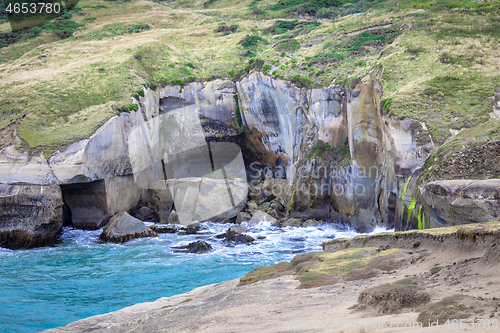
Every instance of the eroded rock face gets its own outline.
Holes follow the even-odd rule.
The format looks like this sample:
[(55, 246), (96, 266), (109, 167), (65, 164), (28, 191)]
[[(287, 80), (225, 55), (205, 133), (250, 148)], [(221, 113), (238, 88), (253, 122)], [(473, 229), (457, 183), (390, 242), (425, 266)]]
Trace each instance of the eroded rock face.
[(101, 235), (100, 234), (100, 239), (107, 242), (122, 243), (129, 241), (136, 238), (148, 237), (152, 237), (157, 236), (156, 232), (152, 230), (147, 228), (145, 224), (140, 220), (131, 216), (127, 212), (122, 212), (110, 218), (111, 219), (104, 229)]
[(293, 180), (295, 164), (298, 161), (302, 142), (308, 136), (307, 129), (313, 127), (317, 139), (336, 145), (342, 142), (347, 135), (344, 98), (345, 92), (342, 85), (323, 89), (301, 89), (281, 80), (275, 80), (261, 73), (253, 73), (248, 77), (236, 83), (239, 97), (241, 114), (244, 125), (248, 128), (247, 138), (260, 156), (259, 163), (275, 168), (282, 160), (287, 166), (286, 175), (289, 181)]
[(47, 245), (53, 243), (62, 227), (62, 210), (63, 204), (61, 191), (58, 185), (0, 185), (0, 246), (15, 249), (28, 248)]
[(204, 84), (195, 82), (189, 84), (182, 88), (178, 86), (169, 86), (153, 91), (148, 89), (145, 93), (145, 95), (139, 102), (145, 106), (145, 116), (149, 119), (159, 114), (190, 105), (193, 105), (200, 110), (200, 114), (208, 118), (214, 119), (225, 123), (234, 121), (234, 113), (236, 106), (234, 95), (236, 93), (234, 81), (215, 80)]
[[(361, 80), (348, 92), (342, 85), (321, 89), (300, 89), (288, 83), (255, 72), (237, 84), (243, 121), (248, 128), (247, 138), (260, 152), (260, 163), (273, 167), (282, 160), (286, 165), (285, 173), (290, 187), (285, 189), (290, 216), (298, 218), (334, 219), (351, 223), (361, 230), (370, 230), (379, 224), (390, 226), (394, 225), (394, 217), (390, 213), (389, 199), (392, 193), (399, 193), (395, 178), (396, 160), (401, 161), (407, 156), (403, 154), (397, 160), (395, 144), (388, 125), (380, 111), (380, 101), (381, 89), (378, 83), (368, 76)], [(410, 167), (414, 169), (426, 159), (421, 156)], [(408, 133), (407, 145), (413, 144), (413, 136)], [(267, 200), (254, 194), (256, 202)], [(278, 196), (269, 191), (271, 200)], [(409, 148), (399, 145), (401, 152)], [(411, 149), (418, 150), (415, 144)]]
[(491, 179), (487, 180), (448, 180), (436, 181), (428, 183), (421, 189), (421, 194), (423, 199), (428, 206), (433, 212), (430, 216), (430, 220), (431, 226), (439, 226), (444, 224), (450, 226), (472, 223), (487, 222), (498, 220), (500, 217), (500, 179)]
[(492, 99), (490, 117), (492, 119), (500, 119), (500, 87), (498, 87), (495, 92), (495, 94)]
[(176, 181), (175, 192), (173, 196), (176, 197), (175, 206), (179, 215), (179, 219), (182, 224), (188, 224), (194, 221), (201, 221), (208, 220), (216, 222), (226, 221), (234, 217), (245, 207), (247, 198), (247, 185), (242, 179), (227, 180), (208, 178), (193, 178), (180, 179)]
[[(301, 219), (334, 220), (351, 223), (359, 230), (368, 231), (379, 225), (390, 227), (400, 224), (410, 212), (409, 226), (413, 215), (408, 208), (415, 196), (422, 196), (415, 181), (425, 161), (436, 149), (424, 124), (410, 119), (401, 120), (387, 117), (380, 109), (381, 87), (371, 74), (347, 87), (341, 85), (318, 89), (304, 89), (259, 73), (254, 73), (238, 82), (218, 80), (204, 84), (192, 83), (183, 88), (171, 86), (156, 90), (147, 89), (138, 102), (139, 111), (113, 117), (88, 140), (81, 141), (56, 154), (47, 162), (40, 153), (30, 155), (18, 147), (15, 132), (0, 154), (0, 184), (57, 184), (104, 183), (104, 196), (98, 194), (91, 210), (84, 210), (85, 200), (67, 199), (74, 219), (91, 220), (95, 222), (81, 222), (86, 227), (98, 228), (114, 213), (130, 210), (139, 203), (154, 210), (163, 224), (167, 222), (174, 206), (174, 198), (182, 198), (175, 205), (180, 221), (232, 221), (245, 206), (246, 195), (228, 200), (227, 187), (215, 178), (182, 179), (172, 194), (168, 185), (151, 189), (134, 183), (128, 152), (130, 134), (138, 125), (182, 107), (195, 108), (195, 118), (200, 117), (205, 139), (213, 149), (222, 142), (237, 143), (241, 149), (247, 170), (247, 179), (252, 186), (264, 181), (250, 190), (250, 198), (258, 205), (249, 204), (248, 212), (252, 214), (263, 205), (270, 205), (269, 213), (281, 220), (284, 216)], [(423, 183), (434, 180), (461, 178), (495, 178), (495, 171), (483, 172), (481, 163), (495, 164), (495, 154), (479, 153), (480, 147), (466, 146), (456, 156), (445, 156), (454, 167), (452, 174), (447, 174), (448, 167), (434, 170)], [(469, 155), (486, 157), (482, 162), (470, 167)], [(243, 129), (234, 124), (237, 105), (241, 114)], [(240, 174), (239, 179), (231, 179), (233, 190), (245, 185)], [(407, 196), (402, 200), (406, 181), (411, 178)], [(495, 152), (497, 143), (489, 141), (487, 148)], [(232, 208), (207, 214), (231, 203)], [(496, 117), (496, 106), (494, 102), (492, 117)], [(448, 209), (443, 199), (443, 206), (435, 210)], [(427, 201), (418, 197), (423, 207)]]
[(395, 173), (403, 175), (407, 175), (415, 172), (424, 165), (425, 161), (436, 149), (428, 130), (425, 124), (419, 122), (408, 118), (403, 120), (393, 117), (386, 119), (389, 132), (393, 140), (395, 148)]

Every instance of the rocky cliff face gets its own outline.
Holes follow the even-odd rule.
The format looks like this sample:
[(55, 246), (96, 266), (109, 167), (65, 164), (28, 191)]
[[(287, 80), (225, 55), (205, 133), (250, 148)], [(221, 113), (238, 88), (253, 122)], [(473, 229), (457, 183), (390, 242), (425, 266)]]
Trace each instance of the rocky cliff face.
[[(15, 132), (6, 132), (2, 141), (4, 147), (0, 153), (0, 181), (5, 208), (1, 215), (0, 226), (4, 246), (14, 230), (24, 230), (31, 245), (44, 244), (55, 236), (62, 224), (62, 206), (65, 212), (64, 220), (79, 228), (92, 229), (101, 227), (115, 214), (129, 210), (140, 204), (153, 208), (162, 222), (167, 222), (175, 201), (167, 185), (147, 187), (134, 176), (128, 153), (132, 133), (138, 126), (183, 107), (196, 110), (204, 135), (200, 142), (208, 142), (215, 147), (221, 142), (236, 143), (242, 151), (249, 183), (255, 185), (266, 179), (283, 179), (273, 182), (272, 193), (266, 195), (279, 201), (288, 217), (343, 221), (351, 223), (360, 230), (371, 230), (377, 225), (401, 229), (434, 226), (495, 218), (497, 211), (485, 212), (498, 204), (498, 183), (474, 183), (475, 194), (465, 189), (470, 184), (418, 183), (417, 179), (426, 161), (437, 150), (424, 124), (410, 119), (401, 120), (389, 117), (380, 109), (381, 88), (374, 73), (352, 84), (350, 88), (340, 85), (319, 89), (304, 89), (259, 73), (254, 73), (238, 82), (218, 80), (204, 84), (192, 83), (182, 88), (171, 86), (156, 90), (146, 89), (144, 96), (134, 101), (140, 106), (137, 112), (123, 113), (112, 118), (87, 140), (80, 141), (55, 154), (47, 161), (41, 152), (32, 152), (26, 149)], [(231, 210), (215, 218), (220, 221), (231, 219), (243, 208), (247, 199), (240, 198)], [(209, 206), (217, 204), (197, 195), (177, 204), (191, 202), (193, 207), (199, 202)], [(199, 139), (182, 134), (177, 144), (189, 146)], [(464, 220), (450, 219), (451, 213), (457, 211), (459, 201), (464, 210)], [(215, 184), (205, 195), (222, 195)], [(44, 211), (34, 215), (27, 211), (31, 201), (35, 210)], [(468, 209), (484, 217), (475, 219), (466, 213)], [(163, 153), (158, 153), (156, 164), (162, 170), (160, 162)], [(37, 217), (26, 220), (24, 214)], [(235, 187), (242, 179), (235, 179)]]
[(173, 206), (173, 201), (168, 189), (149, 189), (137, 185), (133, 175), (129, 154), (129, 135), (139, 124), (182, 106), (192, 105), (198, 109), (201, 117), (209, 117), (214, 124), (207, 125), (216, 141), (224, 141), (224, 136), (234, 137), (234, 133), (221, 133), (217, 128), (233, 121), (235, 106), (235, 86), (233, 82), (219, 80), (205, 84), (193, 83), (182, 89), (178, 87), (167, 87), (157, 91), (146, 89), (145, 97), (137, 102), (142, 106), (139, 112), (123, 113), (112, 118), (88, 139), (73, 144), (63, 151), (55, 154), (47, 161), (41, 152), (33, 152), (25, 147), (15, 131), (4, 130), (0, 155), (0, 182), (2, 188), (0, 197), (4, 204), (0, 220), (1, 246), (12, 247), (28, 247), (42, 245), (52, 242), (63, 225), (63, 220), (77, 228), (88, 229), (100, 228), (107, 223), (110, 217), (120, 212), (129, 211), (141, 202), (154, 208), (158, 213), (162, 222), (166, 221)]
[(62, 226), (62, 200), (61, 189), (56, 185), (0, 185), (0, 246), (15, 249), (46, 245), (52, 243), (55, 239)]
[(370, 75), (358, 82), (349, 91), (343, 86), (333, 86), (323, 89), (300, 89), (280, 80), (274, 80), (258, 72), (237, 83), (242, 119), (249, 132), (248, 137), (260, 151), (259, 162), (272, 167), (283, 161), (288, 181), (293, 185), (288, 195), (290, 215), (301, 218), (333, 219), (349, 222), (362, 230), (370, 230), (376, 225), (394, 226), (395, 220), (395, 203), (400, 194), (399, 183), (424, 164), (425, 160), (434, 149), (429, 136), (426, 141), (417, 135), (422, 126), (416, 122), (390, 119), (382, 115), (380, 108), (381, 87)]

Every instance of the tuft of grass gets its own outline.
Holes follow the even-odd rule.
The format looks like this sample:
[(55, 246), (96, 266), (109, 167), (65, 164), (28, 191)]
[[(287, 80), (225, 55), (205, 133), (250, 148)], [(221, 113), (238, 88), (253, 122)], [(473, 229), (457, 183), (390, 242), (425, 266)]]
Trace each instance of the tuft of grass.
[(370, 306), (378, 309), (382, 313), (396, 313), (400, 312), (402, 308), (409, 308), (428, 303), (430, 300), (430, 296), (418, 285), (414, 279), (408, 278), (391, 283), (382, 285), (367, 289), (360, 293), (358, 299), (358, 303), (363, 306)]
[(432, 323), (437, 322), (444, 323), (449, 320), (451, 321), (455, 319), (464, 319), (470, 317), (474, 313), (472, 309), (466, 306), (464, 302), (465, 296), (457, 294), (443, 298), (442, 300), (431, 304), (427, 306), (425, 310), (420, 313), (417, 318), (417, 322), (422, 323), (423, 327), (428, 327)]
[(284, 41), (278, 44), (276, 49), (279, 51), (292, 52), (296, 52), (300, 47), (300, 46), (299, 42), (295, 39), (292, 38)]

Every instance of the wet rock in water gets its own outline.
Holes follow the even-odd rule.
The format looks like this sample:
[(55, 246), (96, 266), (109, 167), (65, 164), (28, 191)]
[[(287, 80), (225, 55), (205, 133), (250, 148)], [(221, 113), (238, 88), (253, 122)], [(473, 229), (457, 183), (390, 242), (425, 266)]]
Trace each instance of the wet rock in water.
[(277, 221), (277, 219), (266, 213), (261, 210), (259, 210), (255, 212), (252, 217), (248, 223), (251, 226), (257, 225), (259, 223), (265, 221), (269, 222), (274, 225), (276, 225)]
[(243, 212), (239, 212), (234, 223), (239, 224), (246, 221), (249, 221), (252, 217), (249, 213)]
[(235, 226), (231, 226), (228, 231), (232, 231), (236, 233), (241, 234), (245, 232), (246, 228), (242, 225), (233, 225)]
[(294, 227), (298, 227), (302, 225), (302, 221), (300, 219), (294, 218), (288, 218), (290, 219), (283, 220), (280, 224), (281, 227), (285, 227), (289, 226)]
[(320, 221), (313, 219), (309, 219), (305, 221), (302, 224), (303, 227), (316, 226), (321, 224), (325, 222), (321, 220)]
[(4, 247), (12, 249), (22, 249), (48, 245), (54, 243), (61, 228), (63, 223), (63, 201), (60, 187), (57, 185), (0, 185), (0, 247)]
[(237, 233), (229, 229), (226, 233), (222, 234), (216, 236), (216, 238), (221, 239), (228, 245), (247, 244), (254, 242), (255, 240), (254, 238), (250, 236), (245, 234)]
[(300, 241), (304, 241), (307, 239), (304, 237), (296, 237), (294, 238), (290, 238), (291, 241), (295, 241), (300, 242)]
[(143, 221), (155, 222), (159, 222), (159, 219), (157, 215), (154, 210), (148, 207), (142, 206), (142, 207), (134, 209), (130, 211), (130, 215)]
[(174, 252), (179, 253), (205, 253), (209, 252), (213, 250), (212, 246), (208, 243), (204, 241), (197, 241), (190, 243), (186, 246), (174, 247)]
[(148, 227), (159, 234), (164, 233), (177, 233), (177, 227), (174, 225), (170, 224), (164, 225), (159, 224), (155, 225)]
[(198, 233), (201, 229), (201, 228), (199, 223), (193, 223), (179, 230), (179, 235), (190, 235)]
[(112, 217), (104, 229), (100, 236), (100, 239), (107, 242), (123, 243), (137, 238), (158, 236), (156, 232), (147, 228), (145, 224), (140, 220), (131, 216), (127, 212), (122, 212)]

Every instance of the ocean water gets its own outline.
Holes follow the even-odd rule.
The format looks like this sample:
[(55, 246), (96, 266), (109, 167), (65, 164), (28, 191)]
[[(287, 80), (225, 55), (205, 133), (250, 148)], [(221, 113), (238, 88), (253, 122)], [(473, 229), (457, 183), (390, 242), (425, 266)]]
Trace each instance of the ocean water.
[[(227, 247), (213, 236), (228, 230), (229, 224), (202, 223), (203, 231), (198, 235), (160, 234), (158, 238), (139, 239), (121, 245), (97, 243), (101, 230), (87, 231), (64, 228), (61, 242), (58, 246), (14, 251), (0, 248), (0, 332), (35, 332), (45, 329), (61, 326), (80, 319), (117, 310), (141, 302), (147, 302), (185, 292), (197, 287), (241, 277), (254, 268), (290, 260), (295, 254), (312, 251), (321, 251), (321, 243), (331, 238), (352, 237), (358, 235), (353, 230), (337, 224), (328, 224), (315, 227), (299, 228), (275, 228), (263, 222), (246, 233), (258, 239), (254, 244)], [(200, 239), (210, 242), (215, 251), (207, 254), (174, 253), (173, 247), (187, 244)], [(387, 231), (379, 227), (373, 233)]]

